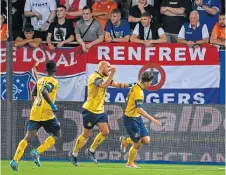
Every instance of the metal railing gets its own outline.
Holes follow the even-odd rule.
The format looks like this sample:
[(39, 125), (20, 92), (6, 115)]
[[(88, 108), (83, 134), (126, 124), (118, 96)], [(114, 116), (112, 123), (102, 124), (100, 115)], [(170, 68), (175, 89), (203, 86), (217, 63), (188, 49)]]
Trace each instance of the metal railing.
[[(57, 44), (61, 42), (58, 41), (51, 41), (52, 44)], [(66, 43), (69, 44), (80, 44), (77, 42), (68, 42), (70, 43)], [(47, 44), (47, 41), (42, 41), (43, 44)]]

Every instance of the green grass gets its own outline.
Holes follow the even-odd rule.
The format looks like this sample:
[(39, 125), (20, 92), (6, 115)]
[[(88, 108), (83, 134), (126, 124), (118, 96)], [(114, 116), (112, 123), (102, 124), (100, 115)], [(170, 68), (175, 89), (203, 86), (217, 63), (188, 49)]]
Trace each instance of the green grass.
[(190, 165), (171, 165), (163, 164), (165, 165), (155, 164), (137, 164), (142, 168), (138, 169), (131, 169), (125, 168), (125, 164), (121, 163), (122, 164), (116, 163), (100, 163), (98, 166), (92, 163), (81, 162), (78, 167), (74, 167), (70, 162), (57, 162), (41, 161), (42, 165), (40, 168), (35, 166), (35, 164), (31, 161), (21, 161), (19, 165), (19, 172), (13, 172), (9, 165), (9, 161), (1, 161), (1, 175), (59, 175), (224, 175), (225, 171), (224, 166), (212, 166)]

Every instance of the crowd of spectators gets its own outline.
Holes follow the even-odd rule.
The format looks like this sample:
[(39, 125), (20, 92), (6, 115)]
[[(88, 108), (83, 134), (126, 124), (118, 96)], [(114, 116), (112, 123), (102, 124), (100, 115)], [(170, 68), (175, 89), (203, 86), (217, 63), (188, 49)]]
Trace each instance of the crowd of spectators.
[[(12, 20), (13, 38), (16, 46), (23, 46), (27, 44), (33, 47), (38, 47), (42, 41), (46, 41), (49, 49), (53, 50), (60, 47), (69, 46), (71, 42), (76, 41), (82, 46), (84, 52), (88, 51), (90, 47), (101, 42), (131, 42), (142, 43), (147, 47), (154, 44), (166, 42), (173, 43), (182, 43), (191, 47), (206, 43), (210, 43), (225, 48), (225, 0), (37, 0), (12, 0)], [(5, 0), (1, 0), (1, 41), (7, 40), (7, 31), (6, 18), (7, 4)]]

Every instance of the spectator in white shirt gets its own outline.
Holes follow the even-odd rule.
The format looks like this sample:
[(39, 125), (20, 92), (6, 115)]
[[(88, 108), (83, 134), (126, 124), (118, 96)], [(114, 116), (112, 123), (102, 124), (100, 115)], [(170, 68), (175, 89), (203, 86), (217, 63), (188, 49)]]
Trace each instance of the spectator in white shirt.
[(190, 18), (190, 23), (185, 23), (181, 28), (178, 37), (178, 43), (182, 43), (185, 44), (190, 47), (197, 45), (198, 45), (210, 42), (209, 41), (209, 36), (208, 29), (206, 24), (201, 24), (199, 21), (199, 13), (195, 10), (191, 12), (190, 15), (189, 20)]
[(25, 6), (24, 9), (24, 15), (27, 17), (31, 17), (31, 23), (34, 27), (34, 30), (37, 31), (41, 31), (42, 33), (43, 40), (46, 40), (47, 32), (46, 32), (49, 26), (49, 25), (54, 19), (56, 15), (56, 1), (54, 0), (26, 0)]
[(157, 22), (152, 21), (152, 17), (148, 12), (144, 12), (141, 16), (141, 23), (138, 23), (135, 27), (132, 35), (130, 39), (131, 42), (134, 42), (143, 44), (147, 47), (148, 47), (154, 44), (167, 42), (167, 39), (164, 31), (159, 25)]

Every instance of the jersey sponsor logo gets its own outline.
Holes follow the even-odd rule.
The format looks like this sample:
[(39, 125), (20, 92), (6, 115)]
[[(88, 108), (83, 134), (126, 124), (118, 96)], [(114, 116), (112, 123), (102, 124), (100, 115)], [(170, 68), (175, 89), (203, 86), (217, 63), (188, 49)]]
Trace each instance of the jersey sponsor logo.
[(32, 3), (32, 6), (35, 7), (46, 7), (48, 4), (48, 2), (44, 2), (42, 3)]

